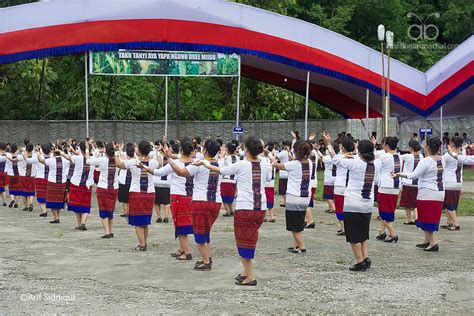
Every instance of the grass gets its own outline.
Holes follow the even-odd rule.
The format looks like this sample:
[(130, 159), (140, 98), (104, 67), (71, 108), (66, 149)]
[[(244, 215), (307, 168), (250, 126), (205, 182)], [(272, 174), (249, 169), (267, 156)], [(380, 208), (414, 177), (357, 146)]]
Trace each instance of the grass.
[[(461, 195), (458, 214), (461, 216), (474, 216), (474, 193), (464, 192)], [(318, 187), (315, 196), (315, 201), (324, 201), (322, 197), (324, 181), (324, 173), (322, 170), (318, 170), (317, 174), (318, 180)], [(474, 181), (474, 169), (468, 168), (463, 169), (463, 181)], [(279, 175), (277, 173), (275, 181), (275, 192), (278, 192), (278, 181)]]
[(466, 165), (463, 170), (463, 180), (466, 181), (474, 181), (474, 168), (468, 168)]

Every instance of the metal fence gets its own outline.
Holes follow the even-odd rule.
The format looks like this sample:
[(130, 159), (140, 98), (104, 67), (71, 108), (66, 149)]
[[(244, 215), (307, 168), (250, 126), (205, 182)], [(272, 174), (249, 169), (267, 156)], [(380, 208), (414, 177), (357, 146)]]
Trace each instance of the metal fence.
[[(42, 143), (70, 137), (83, 140), (86, 136), (86, 126), (85, 121), (0, 121), (0, 141), (22, 142), (26, 137), (35, 143)], [(90, 135), (96, 139), (130, 142), (137, 141), (144, 139), (152, 141), (162, 138), (164, 129), (164, 121), (90, 121)], [(209, 122), (201, 121), (169, 121), (168, 138), (173, 139), (187, 136), (191, 138), (197, 135), (203, 137), (208, 135), (228, 141), (234, 138), (231, 131), (236, 122), (226, 121)], [(365, 120), (350, 119), (348, 120), (309, 120), (308, 127), (310, 132), (315, 132), (319, 135), (323, 131), (327, 131), (333, 135), (343, 131), (350, 133), (356, 138), (360, 139), (367, 138), (367, 132), (376, 131), (378, 135), (382, 135), (382, 119), (370, 119), (366, 130)], [(267, 140), (278, 141), (289, 140), (291, 130), (298, 130), (301, 136), (304, 136), (304, 121), (245, 121), (240, 124), (244, 129), (244, 136), (257, 136)], [(418, 132), (420, 128), (433, 128), (433, 135), (440, 135), (440, 121), (421, 120), (401, 122), (396, 118), (391, 118), (390, 134), (399, 136), (401, 140), (400, 147), (405, 149), (412, 132)], [(474, 131), (474, 118), (464, 118), (460, 119), (444, 119), (443, 124), (443, 131), (448, 132), (452, 135), (458, 131), (461, 135), (464, 131), (470, 136)]]

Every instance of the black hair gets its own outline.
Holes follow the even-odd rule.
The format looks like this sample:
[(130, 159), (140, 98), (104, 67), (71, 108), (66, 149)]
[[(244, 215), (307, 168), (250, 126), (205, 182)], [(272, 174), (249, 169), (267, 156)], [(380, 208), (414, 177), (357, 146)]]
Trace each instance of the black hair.
[(459, 133), (457, 132), (453, 135), (455, 136), (459, 136)]
[(52, 146), (50, 143), (48, 143), (41, 145), (41, 148), (44, 154), (49, 154), (51, 152)]
[(154, 143), (154, 145), (158, 146), (159, 145), (162, 143), (160, 140), (156, 140)]
[(217, 140), (208, 139), (205, 143), (205, 148), (208, 153), (210, 157), (214, 157), (219, 153), (220, 149), (220, 145)]
[(115, 153), (114, 143), (110, 142), (105, 145), (105, 152), (108, 157), (114, 157)]
[(25, 148), (27, 152), (32, 152), (34, 148), (33, 144), (29, 143), (25, 146), (27, 147)]
[(172, 146), (177, 143), (173, 140), (169, 140), (169, 145)]
[(267, 148), (269, 152), (272, 152), (274, 149), (274, 143), (272, 142), (268, 142), (266, 145)]
[(3, 142), (0, 142), (0, 150), (5, 150), (7, 146), (7, 144)]
[(375, 158), (374, 149), (374, 145), (371, 141), (367, 140), (361, 140), (358, 145), (358, 151), (362, 158), (365, 162), (370, 162), (374, 160)]
[(133, 158), (135, 155), (135, 145), (132, 143), (127, 143), (126, 146), (126, 155), (131, 158)]
[(227, 152), (230, 154), (234, 154), (237, 148), (237, 145), (235, 143), (231, 142), (226, 145), (227, 149)]
[(463, 137), (468, 135), (467, 134), (465, 131), (462, 135)]
[(81, 141), (79, 145), (79, 147), (82, 153), (85, 153), (86, 148), (86, 144), (85, 141)]
[(183, 138), (180, 143), (180, 147), (182, 151), (182, 153), (186, 156), (190, 156), (194, 148), (192, 142), (187, 138)]
[(220, 145), (218, 146), (222, 146), (224, 142), (223, 141), (222, 139), (216, 139), (216, 142)]
[(259, 155), (259, 154), (263, 152), (263, 145), (260, 139), (259, 139), (255, 137), (248, 137), (245, 142), (245, 146), (250, 154), (251, 156), (255, 157)]
[(338, 143), (336, 142), (334, 142), (333, 147), (335, 153), (338, 154), (340, 150), (339, 147)]
[(413, 149), (415, 152), (419, 152), (421, 149), (421, 147), (420, 143), (416, 140), (411, 140), (408, 145), (409, 145), (409, 147)]
[(426, 142), (427, 145), (432, 154), (437, 154), (439, 151), (441, 145), (441, 141), (438, 137), (434, 137), (432, 138), (428, 138)]
[(311, 152), (311, 145), (306, 141), (297, 141), (294, 146), (295, 154), (296, 158), (299, 160), (308, 159), (309, 156)]
[(239, 145), (239, 141), (237, 139), (233, 139), (232, 141), (231, 139), (231, 143), (235, 144), (237, 148)]
[(399, 141), (398, 137), (392, 136), (394, 137), (386, 137), (385, 144), (386, 145), (392, 150), (395, 150), (397, 147)]
[(194, 140), (197, 144), (199, 144), (203, 141), (202, 140), (200, 136), (196, 136), (195, 135)]
[(145, 140), (142, 140), (138, 145), (139, 152), (144, 156), (148, 156), (151, 150), (151, 147), (150, 143)]
[(462, 138), (458, 136), (455, 136), (451, 138), (451, 142), (455, 145), (456, 148), (458, 148), (462, 147), (463, 141), (464, 141), (463, 138)]
[(172, 145), (171, 146), (171, 150), (172, 150), (174, 154), (178, 154), (179, 152), (179, 145), (175, 143)]
[(103, 148), (104, 147), (104, 143), (102, 141), (98, 140), (97, 142), (96, 140), (96, 144), (98, 148)]
[(15, 153), (18, 149), (18, 148), (17, 144), (14, 143), (13, 145), (12, 143), (10, 147), (11, 153)]
[(353, 152), (355, 149), (354, 141), (352, 139), (345, 137), (344, 137), (341, 142), (342, 145), (344, 149), (348, 152)]
[(29, 144), (30, 142), (31, 141), (27, 138), (25, 138), (23, 142), (25, 146)]

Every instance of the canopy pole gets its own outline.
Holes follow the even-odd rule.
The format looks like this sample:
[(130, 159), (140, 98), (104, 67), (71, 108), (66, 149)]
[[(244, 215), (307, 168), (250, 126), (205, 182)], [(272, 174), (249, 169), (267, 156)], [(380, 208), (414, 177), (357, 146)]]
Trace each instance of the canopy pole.
[[(381, 75), (382, 73), (381, 80), (381, 90), (382, 108), (383, 124), (381, 125), (385, 125), (385, 106), (386, 102), (385, 97), (385, 75), (384, 56), (384, 48), (383, 39), (381, 42), (381, 64), (382, 70)], [(385, 127), (384, 130), (385, 132)], [(383, 135), (386, 136), (388, 135)]]
[(305, 110), (305, 139), (308, 139), (308, 123), (309, 97), (310, 78), (310, 71), (307, 71), (306, 86), (306, 91)]
[(85, 52), (85, 60), (84, 64), (85, 68), (85, 97), (86, 115), (86, 138), (89, 138), (89, 109), (88, 90), (88, 52)]
[(366, 89), (366, 112), (365, 125), (367, 137), (369, 137), (369, 104), (369, 89)]
[[(237, 101), (236, 118), (236, 127), (239, 127), (240, 121), (240, 97), (241, 81), (241, 77), (239, 74), (237, 84)], [(239, 135), (237, 133), (236, 138), (237, 139), (239, 139)]]
[(165, 122), (164, 135), (167, 140), (168, 134), (168, 76), (165, 76)]
[(390, 131), (389, 130), (390, 110), (390, 46), (388, 46), (387, 49), (387, 75), (386, 100), (385, 121), (386, 121), (385, 130), (385, 137), (387, 137), (388, 136)]
[(440, 110), (440, 138), (442, 141), (443, 137), (443, 132), (444, 134), (443, 127), (443, 108), (441, 105)]

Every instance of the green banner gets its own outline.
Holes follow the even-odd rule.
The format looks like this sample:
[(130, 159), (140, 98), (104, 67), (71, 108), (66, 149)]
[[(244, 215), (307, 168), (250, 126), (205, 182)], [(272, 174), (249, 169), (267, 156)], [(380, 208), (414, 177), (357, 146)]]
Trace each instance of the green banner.
[(240, 68), (240, 57), (236, 54), (229, 54), (202, 52), (160, 51), (118, 50), (120, 51), (94, 52), (90, 53), (90, 74), (113, 75), (157, 76), (223, 76), (228, 77), (239, 76)]

